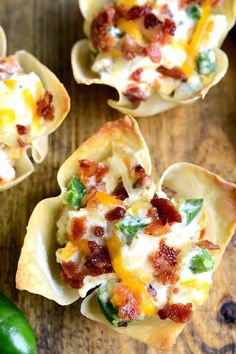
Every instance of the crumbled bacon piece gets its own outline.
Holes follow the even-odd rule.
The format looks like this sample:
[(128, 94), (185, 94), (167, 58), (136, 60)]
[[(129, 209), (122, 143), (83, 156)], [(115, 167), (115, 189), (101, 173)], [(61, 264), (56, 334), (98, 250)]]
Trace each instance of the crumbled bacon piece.
[(43, 118), (46, 120), (50, 120), (50, 121), (54, 119), (54, 108), (52, 104), (53, 100), (53, 96), (50, 92), (46, 91), (45, 91), (44, 95), (41, 98), (37, 103), (37, 114), (38, 116)]
[(162, 24), (162, 22), (154, 15), (156, 14), (150, 13), (149, 13), (145, 15), (144, 21), (144, 25), (146, 29), (152, 28), (160, 24)]
[(137, 6), (134, 6), (127, 12), (126, 17), (127, 20), (134, 20), (142, 17), (149, 13), (151, 9), (150, 10), (150, 6), (146, 5), (142, 6), (135, 5)]
[(83, 200), (83, 206), (87, 206), (93, 208), (97, 207), (97, 206), (99, 203), (99, 201), (96, 196), (96, 192), (100, 189), (101, 185), (100, 184), (98, 185), (89, 187), (86, 192), (85, 196)]
[(115, 8), (113, 6), (109, 6), (100, 12), (93, 20), (91, 26), (91, 40), (93, 44), (94, 48), (95, 48), (103, 52), (106, 52), (112, 49), (115, 44), (115, 41), (113, 37), (109, 32), (109, 30), (114, 24), (116, 12)]
[(102, 274), (109, 273), (113, 272), (113, 269), (108, 251), (106, 246), (101, 246), (97, 244), (98, 243), (92, 241), (88, 241), (88, 246), (91, 252), (91, 254), (90, 255), (86, 257), (86, 260), (84, 265), (84, 269), (85, 269), (87, 275), (97, 276)]
[(62, 262), (61, 267), (62, 267), (62, 271), (61, 275), (64, 282), (69, 285), (73, 288), (77, 289), (82, 287), (83, 285), (83, 280), (86, 275), (85, 273), (80, 271), (79, 268), (79, 264), (75, 262), (70, 262)]
[(93, 176), (95, 176), (95, 178), (96, 184), (97, 184), (101, 183), (103, 178), (108, 172), (108, 167), (105, 165), (96, 161), (90, 161), (86, 159), (82, 159), (84, 160), (79, 160), (79, 176), (82, 182), (86, 184), (87, 183), (89, 178)]
[(122, 306), (119, 306), (118, 312), (119, 318), (123, 319), (124, 320), (136, 320), (141, 314), (141, 309), (137, 299), (136, 298), (132, 293), (128, 287), (122, 284), (118, 284), (114, 289), (114, 293), (116, 297), (117, 296), (121, 305)]
[(85, 235), (86, 231), (86, 217), (84, 216), (80, 216), (82, 217), (73, 217), (71, 221), (70, 235), (73, 241), (75, 241), (81, 238)]
[(202, 240), (196, 243), (196, 245), (200, 247), (211, 251), (218, 250), (221, 248), (217, 245), (208, 240)]
[(152, 183), (153, 180), (151, 176), (145, 172), (145, 170), (141, 165), (137, 165), (134, 169), (136, 180), (134, 184), (133, 183), (133, 188), (139, 188), (143, 187), (148, 189), (151, 187)]
[(175, 22), (172, 20), (168, 18), (166, 19), (165, 20), (163, 24), (163, 31), (166, 33), (171, 34), (169, 35), (174, 36), (176, 29), (177, 28)]
[(159, 217), (163, 225), (168, 224), (166, 223), (181, 222), (182, 220), (182, 218), (180, 214), (175, 208), (173, 204), (167, 199), (163, 198), (160, 198), (155, 194), (151, 201), (151, 204), (157, 209)]
[(156, 43), (152, 43), (148, 45), (147, 45), (145, 49), (146, 53), (147, 56), (155, 63), (159, 63), (161, 59), (161, 53), (159, 45)]
[(164, 320), (168, 318), (177, 323), (185, 323), (190, 320), (192, 313), (192, 304), (190, 303), (185, 304), (187, 305), (179, 304), (169, 304), (167, 305), (162, 309), (158, 311), (158, 314), (161, 320)]
[(127, 192), (123, 184), (123, 180), (122, 182), (121, 178), (117, 185), (113, 192), (112, 191), (112, 196), (115, 196), (119, 199), (123, 201), (124, 200), (129, 197)]
[(163, 225), (160, 219), (156, 208), (153, 207), (149, 209), (148, 214), (148, 218), (149, 216), (152, 220), (152, 221), (144, 230), (145, 233), (151, 235), (157, 236), (161, 236), (169, 232), (170, 231), (170, 227), (167, 225)]
[(15, 56), (9, 56), (7, 57), (0, 57), (0, 80), (4, 80), (5, 78), (5, 73), (9, 75), (13, 75), (14, 74), (22, 71), (22, 69), (17, 60)]
[(199, 240), (200, 239), (201, 240), (205, 237), (206, 231), (206, 230), (204, 227), (200, 232)]
[(141, 74), (143, 73), (143, 69), (141, 68), (140, 68), (136, 70), (130, 75), (130, 80), (136, 81), (139, 82), (141, 81)]
[(114, 209), (110, 211), (106, 214), (106, 217), (105, 215), (107, 221), (115, 221), (120, 219), (124, 217), (125, 213), (125, 209), (121, 207), (120, 208), (119, 206)]
[(135, 87), (131, 87), (127, 89), (124, 93), (124, 95), (128, 98), (130, 102), (137, 104), (138, 104), (143, 101), (146, 101), (147, 97), (145, 93), (138, 87), (137, 86)]
[(21, 135), (26, 135), (28, 133), (29, 129), (29, 127), (27, 126), (17, 124), (16, 126), (18, 134)]
[(159, 250), (155, 252), (150, 255), (150, 260), (152, 264), (154, 271), (154, 276), (155, 276), (165, 285), (170, 284), (174, 284), (178, 279), (179, 278), (176, 273), (177, 272), (178, 260), (178, 256), (180, 252), (181, 251), (177, 249), (166, 245), (164, 240), (161, 240)]
[(164, 76), (171, 77), (177, 80), (181, 80), (181, 81), (185, 82), (189, 79), (188, 78), (184, 72), (183, 72), (181, 68), (177, 67), (172, 67), (174, 68), (169, 69), (163, 66), (159, 66), (156, 70)]
[(17, 142), (18, 146), (22, 148), (26, 146), (24, 145), (26, 145), (24, 141), (19, 137), (17, 140)]
[(100, 237), (104, 236), (105, 231), (103, 227), (101, 226), (95, 226), (93, 229), (93, 233), (96, 237)]
[(143, 47), (138, 44), (132, 37), (127, 34), (126, 34), (123, 39), (123, 42), (121, 47), (121, 51), (123, 55), (127, 60), (131, 60), (137, 55), (142, 55), (143, 53)]

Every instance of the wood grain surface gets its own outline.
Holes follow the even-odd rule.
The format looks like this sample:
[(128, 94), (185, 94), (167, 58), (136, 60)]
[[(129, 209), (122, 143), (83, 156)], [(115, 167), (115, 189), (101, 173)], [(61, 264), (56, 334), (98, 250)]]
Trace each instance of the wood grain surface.
[[(64, 308), (44, 298), (24, 292), (18, 292), (15, 288), (15, 274), (19, 255), (29, 217), (37, 203), (44, 198), (57, 195), (59, 190), (56, 180), (57, 171), (64, 160), (88, 137), (104, 122), (118, 118), (120, 114), (107, 106), (106, 102), (109, 97), (115, 97), (116, 93), (110, 88), (97, 86), (87, 87), (76, 84), (72, 76), (70, 61), (70, 53), (72, 46), (78, 39), (83, 37), (81, 16), (79, 12), (76, 0), (0, 0), (0, 23), (7, 33), (9, 54), (23, 48), (33, 53), (57, 75), (65, 85), (70, 95), (72, 103), (71, 112), (63, 124), (50, 138), (50, 151), (45, 161), (37, 167), (35, 173), (18, 186), (0, 195), (0, 290), (12, 299), (27, 315), (36, 333), (39, 354), (154, 354), (158, 351), (129, 338), (122, 336), (99, 324), (90, 321), (80, 315), (80, 301)], [(236, 44), (229, 36), (223, 47), (230, 57), (230, 67), (227, 75), (219, 85), (211, 90), (206, 99), (190, 106), (180, 107), (157, 116), (138, 119), (138, 122), (150, 149), (156, 174), (160, 175), (169, 164), (178, 161), (187, 161), (196, 163), (220, 175), (229, 181), (236, 182)], [(236, 325), (225, 323), (224, 316), (220, 315), (220, 309), (223, 303), (236, 300), (236, 239), (233, 239), (227, 249), (222, 262), (214, 278), (214, 285), (210, 293), (209, 301), (197, 310), (192, 319), (178, 339), (171, 354), (225, 354), (236, 353)]]

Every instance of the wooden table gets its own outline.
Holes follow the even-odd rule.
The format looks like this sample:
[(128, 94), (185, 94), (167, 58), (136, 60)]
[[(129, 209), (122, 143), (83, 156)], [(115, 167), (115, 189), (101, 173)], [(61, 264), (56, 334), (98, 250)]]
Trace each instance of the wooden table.
[[(0, 199), (0, 290), (12, 299), (27, 315), (36, 333), (39, 354), (155, 354), (156, 350), (90, 321), (80, 315), (80, 302), (64, 308), (39, 296), (17, 291), (15, 287), (15, 274), (19, 255), (25, 233), (25, 229), (32, 210), (41, 199), (58, 194), (59, 190), (56, 180), (57, 171), (64, 160), (88, 137), (105, 122), (120, 117), (119, 113), (109, 108), (106, 103), (108, 98), (115, 95), (111, 88), (94, 86), (90, 87), (78, 86), (73, 79), (70, 62), (70, 51), (76, 40), (83, 37), (81, 16), (79, 12), (76, 0), (0, 0), (0, 23), (5, 28), (8, 38), (9, 53), (22, 48), (31, 52), (56, 73), (68, 90), (72, 103), (72, 110), (64, 123), (50, 138), (50, 151), (44, 163), (36, 167), (35, 173), (18, 186), (1, 194)], [(169, 164), (178, 161), (189, 161), (200, 165), (236, 183), (236, 58), (235, 53), (236, 45), (231, 38), (227, 38), (224, 47), (230, 58), (230, 69), (224, 80), (216, 87), (211, 90), (205, 101), (200, 101), (190, 106), (180, 107), (157, 116), (137, 120), (149, 146), (154, 166), (159, 176)], [(210, 293), (209, 301), (197, 310), (192, 319), (179, 338), (171, 353), (176, 354), (204, 353), (209, 354), (227, 354), (236, 352), (236, 327), (219, 320), (219, 311), (223, 303), (236, 299), (236, 238), (228, 246), (220, 267), (214, 277), (214, 286)]]

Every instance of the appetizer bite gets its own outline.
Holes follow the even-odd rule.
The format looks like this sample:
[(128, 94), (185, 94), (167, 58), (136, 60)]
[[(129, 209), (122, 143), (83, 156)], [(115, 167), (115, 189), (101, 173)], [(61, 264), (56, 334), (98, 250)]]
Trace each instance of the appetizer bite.
[(236, 186), (201, 168), (187, 163), (177, 163), (167, 168), (157, 185), (151, 175), (151, 163), (148, 150), (135, 120), (128, 116), (117, 121), (107, 123), (93, 136), (84, 143), (61, 167), (58, 174), (58, 180), (61, 190), (60, 196), (42, 201), (36, 207), (30, 219), (16, 274), (16, 285), (18, 289), (25, 290), (42, 295), (62, 305), (68, 305), (80, 297), (85, 298), (80, 311), (87, 317), (105, 324), (118, 331), (163, 350), (170, 348), (186, 322), (190, 320), (194, 308), (207, 300), (212, 281), (212, 276), (234, 231), (236, 224)]
[(84, 31), (88, 38), (81, 40), (74, 45), (72, 52), (72, 66), (75, 79), (78, 83), (83, 83), (89, 85), (93, 83), (104, 84), (114, 87), (118, 91), (119, 101), (108, 100), (110, 106), (124, 113), (139, 116), (153, 115), (171, 108), (180, 103), (191, 103), (200, 97), (204, 98), (210, 88), (222, 79), (228, 69), (228, 60), (226, 54), (219, 48), (235, 20), (236, 6), (236, 0), (173, 0), (169, 1), (121, 0), (79, 0), (80, 9), (85, 20)]
[(6, 38), (3, 30), (0, 26), (0, 191), (10, 188), (21, 181), (34, 171), (33, 165), (28, 155), (28, 150), (31, 150), (33, 160), (38, 163), (42, 162), (46, 155), (48, 150), (48, 135), (54, 131), (62, 122), (68, 113), (70, 106), (70, 99), (64, 87), (59, 81), (54, 74), (30, 54), (24, 51), (18, 51), (14, 55), (6, 56)]

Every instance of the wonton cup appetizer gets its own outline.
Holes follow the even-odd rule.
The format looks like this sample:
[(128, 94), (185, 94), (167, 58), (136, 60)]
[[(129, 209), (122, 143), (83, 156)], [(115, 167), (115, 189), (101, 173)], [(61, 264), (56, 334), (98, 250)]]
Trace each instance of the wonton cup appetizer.
[(236, 226), (236, 186), (201, 168), (187, 163), (178, 163), (170, 166), (156, 185), (151, 175), (151, 162), (147, 146), (134, 119), (128, 116), (117, 121), (107, 123), (93, 136), (84, 143), (80, 147), (61, 167), (58, 174), (58, 180), (61, 190), (60, 196), (44, 200), (37, 205), (30, 219), (26, 236), (19, 260), (16, 281), (17, 288), (42, 295), (62, 305), (67, 305), (75, 301), (80, 297), (85, 298), (81, 310), (86, 317), (103, 323), (120, 332), (163, 350), (169, 349), (189, 319), (195, 306), (206, 302), (212, 281), (212, 273), (217, 267)]
[(190, 0), (155, 1), (135, 0), (79, 0), (80, 9), (85, 19), (84, 30), (89, 39), (83, 39), (76, 43), (72, 51), (72, 66), (75, 79), (78, 83), (91, 84), (104, 84), (114, 87), (119, 93), (119, 101), (108, 100), (110, 106), (124, 113), (136, 116), (144, 116), (156, 114), (173, 107), (178, 104), (191, 103), (200, 97), (204, 98), (210, 88), (218, 83), (226, 73), (228, 66), (228, 60), (226, 54), (219, 48), (235, 20), (236, 6), (236, 0)]
[(30, 54), (24, 51), (18, 51), (13, 55), (6, 57), (6, 38), (3, 30), (0, 26), (0, 191), (7, 189), (19, 183), (34, 171), (34, 167), (28, 155), (28, 149), (31, 150), (33, 160), (38, 163), (42, 162), (47, 154), (48, 148), (48, 135), (54, 131), (62, 122), (68, 113), (70, 106), (70, 99), (64, 87), (52, 72), (43, 65), (34, 57)]

